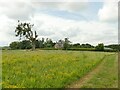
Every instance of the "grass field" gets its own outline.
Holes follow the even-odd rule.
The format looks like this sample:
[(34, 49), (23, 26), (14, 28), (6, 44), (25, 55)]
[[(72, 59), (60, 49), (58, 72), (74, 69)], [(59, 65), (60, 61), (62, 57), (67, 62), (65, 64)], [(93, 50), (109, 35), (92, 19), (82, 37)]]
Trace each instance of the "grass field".
[[(106, 86), (109, 81), (113, 82), (109, 84), (114, 84), (112, 87), (116, 87), (117, 82), (117, 59), (115, 54), (114, 53), (102, 52), (89, 52), (85, 51), (85, 52), (76, 51), (72, 51), (52, 50), (41, 50), (35, 51), (15, 50), (4, 50), (2, 53), (2, 87), (5, 88), (61, 88), (65, 87), (75, 81), (80, 79), (89, 72), (95, 68), (102, 62), (105, 60), (109, 60), (111, 61), (109, 62), (107, 61), (102, 71), (107, 70), (113, 70), (109, 72), (112, 74), (109, 76), (113, 77), (114, 75), (114, 78), (108, 79), (106, 82)], [(96, 77), (100, 77), (107, 78), (106, 71), (105, 74), (104, 73), (99, 73), (92, 78), (90, 82), (97, 87), (97, 82), (95, 85), (94, 82), (96, 82)], [(102, 88), (102, 82), (99, 82), (100, 85), (98, 86)], [(89, 85), (89, 81), (85, 86), (83, 87), (87, 87)], [(109, 55), (109, 57), (105, 57), (108, 55)], [(113, 68), (109, 68), (112, 66), (113, 66)], [(114, 67), (113, 65), (114, 62)], [(116, 73), (113, 72), (115, 72), (116, 70)]]

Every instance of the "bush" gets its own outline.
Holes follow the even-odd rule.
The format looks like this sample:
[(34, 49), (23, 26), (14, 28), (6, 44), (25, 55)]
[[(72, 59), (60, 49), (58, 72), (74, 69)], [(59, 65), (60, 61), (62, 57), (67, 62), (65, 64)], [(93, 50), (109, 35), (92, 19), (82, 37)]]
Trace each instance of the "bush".
[(19, 42), (13, 41), (15, 42), (10, 43), (10, 48), (13, 49), (19, 49), (19, 46), (20, 42)]
[(99, 44), (95, 47), (96, 52), (97, 51), (104, 51), (104, 45), (105, 44), (101, 43)]

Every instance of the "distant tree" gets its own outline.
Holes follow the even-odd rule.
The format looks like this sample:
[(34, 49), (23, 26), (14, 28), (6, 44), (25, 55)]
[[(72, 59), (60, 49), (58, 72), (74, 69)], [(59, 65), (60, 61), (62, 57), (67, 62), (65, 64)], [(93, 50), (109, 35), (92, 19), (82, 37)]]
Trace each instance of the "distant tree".
[(34, 25), (33, 23), (32, 25), (29, 23), (20, 23), (19, 19), (18, 22), (18, 24), (15, 31), (16, 32), (16, 36), (20, 36), (20, 40), (22, 36), (23, 37), (24, 37), (29, 40), (30, 40), (30, 41), (32, 44), (32, 50), (35, 50), (35, 43), (36, 39), (38, 36), (35, 30), (33, 34), (33, 31), (31, 30)]
[(44, 46), (45, 41), (44, 40), (46, 39), (42, 38), (40, 46), (42, 49)]
[(0, 50), (8, 50), (12, 49), (8, 46), (2, 46), (4, 47), (0, 47)]
[(32, 47), (31, 42), (28, 40), (24, 40), (20, 42), (19, 47), (21, 49), (31, 49)]
[(53, 43), (54, 44), (52, 40), (48, 38), (46, 38), (46, 42), (44, 43), (45, 47), (53, 47)]
[(74, 44), (73, 43), (73, 47), (79, 48), (80, 46), (80, 44), (78, 43)]
[(20, 42), (19, 42), (13, 41), (15, 42), (11, 42), (9, 46), (11, 49), (19, 49), (20, 47)]
[(87, 44), (81, 44), (80, 47), (83, 48), (93, 48), (95, 47), (90, 44), (86, 43)]
[(35, 48), (40, 48), (40, 40), (36, 40), (35, 43)]
[(28, 40), (24, 40), (20, 42), (13, 41), (15, 42), (11, 42), (9, 46), (11, 49), (31, 49), (32, 47), (31, 42)]
[(63, 46), (66, 51), (68, 49), (70, 45), (70, 40), (69, 42), (68, 38), (65, 38), (64, 45)]
[(43, 37), (42, 40), (36, 40), (36, 48), (44, 48), (44, 42), (45, 44), (44, 39)]
[(104, 45), (105, 44), (102, 43), (98, 44), (95, 48), (95, 50), (100, 51), (104, 51)]
[(112, 45), (108, 45), (104, 47), (110, 48), (115, 50), (119, 50), (120, 52), (120, 44), (110, 44)]

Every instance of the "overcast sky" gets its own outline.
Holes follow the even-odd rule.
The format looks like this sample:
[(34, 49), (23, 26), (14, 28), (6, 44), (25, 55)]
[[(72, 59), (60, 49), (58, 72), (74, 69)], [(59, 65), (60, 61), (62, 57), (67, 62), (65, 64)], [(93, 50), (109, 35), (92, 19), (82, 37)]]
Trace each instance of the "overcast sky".
[(68, 0), (70, 1), (64, 0), (14, 0), (0, 0), (0, 46), (8, 45), (13, 41), (17, 41), (20, 39), (17, 37), (15, 37), (15, 28), (17, 25), (17, 21), (19, 20), (22, 22), (29, 22), (34, 25), (33, 30), (36, 30), (39, 36), (38, 38), (41, 39), (42, 37), (46, 38), (50, 38), (54, 41), (57, 41), (66, 37), (68, 37), (71, 42), (74, 43), (81, 43), (79, 44), (85, 43), (89, 43), (93, 45), (97, 45), (99, 43), (109, 44), (118, 43), (118, 2), (115, 0), (91, 0), (91, 2), (86, 0), (75, 0)]

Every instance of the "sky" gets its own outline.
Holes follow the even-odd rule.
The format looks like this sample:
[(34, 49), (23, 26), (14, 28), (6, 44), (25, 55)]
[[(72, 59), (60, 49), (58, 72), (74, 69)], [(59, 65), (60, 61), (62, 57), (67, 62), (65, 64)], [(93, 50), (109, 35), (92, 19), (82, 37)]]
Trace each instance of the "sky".
[(11, 42), (15, 41), (19, 41), (19, 37), (15, 37), (15, 28), (19, 22), (16, 21), (20, 20), (22, 22), (29, 22), (35, 26), (31, 29), (34, 31), (37, 31), (38, 37), (38, 39), (45, 38), (50, 38), (54, 41), (57, 41), (61, 39), (63, 40), (67, 37), (73, 43), (81, 43), (79, 44), (85, 43), (89, 43), (93, 45), (97, 45), (99, 43), (104, 43), (105, 45), (118, 43), (118, 1), (114, 0), (64, 0), (0, 0), (0, 46), (8, 46)]

